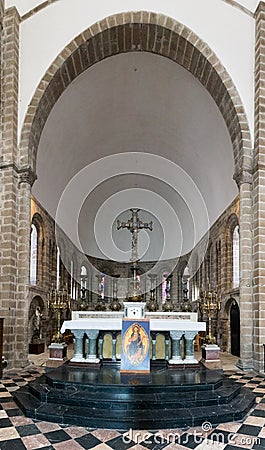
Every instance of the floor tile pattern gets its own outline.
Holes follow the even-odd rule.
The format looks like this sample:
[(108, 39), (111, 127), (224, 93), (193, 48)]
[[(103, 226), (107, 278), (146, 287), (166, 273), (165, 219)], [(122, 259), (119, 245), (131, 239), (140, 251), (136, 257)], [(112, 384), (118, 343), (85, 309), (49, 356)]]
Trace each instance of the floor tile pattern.
[(114, 430), (87, 429), (82, 427), (68, 426), (33, 420), (25, 417), (13, 400), (12, 392), (44, 373), (45, 367), (32, 367), (22, 370), (14, 370), (6, 371), (0, 381), (0, 450), (85, 450), (93, 449), (100, 450), (163, 450), (183, 450), (187, 449), (208, 450), (216, 450), (265, 449), (265, 378), (253, 372), (224, 371), (225, 376), (229, 377), (238, 383), (252, 390), (256, 395), (256, 404), (243, 421), (223, 424), (213, 428), (209, 422), (205, 422), (202, 427), (191, 428), (187, 429), (162, 430), (155, 433), (147, 430), (134, 430), (123, 434)]

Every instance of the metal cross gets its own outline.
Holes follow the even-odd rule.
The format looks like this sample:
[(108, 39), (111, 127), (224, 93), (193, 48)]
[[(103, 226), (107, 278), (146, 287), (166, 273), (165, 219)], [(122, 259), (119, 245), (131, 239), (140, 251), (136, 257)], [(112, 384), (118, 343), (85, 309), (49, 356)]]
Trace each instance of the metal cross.
[(117, 229), (126, 228), (132, 233), (132, 254), (131, 261), (136, 263), (139, 259), (138, 252), (138, 234), (141, 229), (148, 229), (152, 231), (153, 223), (152, 221), (148, 223), (143, 222), (139, 219), (138, 214), (139, 210), (141, 209), (131, 208), (130, 210), (132, 214), (132, 217), (126, 222), (120, 222), (120, 220), (117, 220)]

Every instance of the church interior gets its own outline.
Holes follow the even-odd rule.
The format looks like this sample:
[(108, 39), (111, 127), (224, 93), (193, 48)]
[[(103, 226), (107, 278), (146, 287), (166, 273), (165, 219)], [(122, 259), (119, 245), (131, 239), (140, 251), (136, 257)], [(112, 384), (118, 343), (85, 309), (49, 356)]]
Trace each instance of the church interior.
[(180, 0), (177, 5), (167, 0), (133, 0), (90, 4), (84, 0), (0, 0), (1, 43), (0, 52), (1, 73), (0, 248), (0, 449), (56, 449), (163, 449), (212, 448), (216, 449), (265, 448), (265, 167), (265, 3), (254, 0)]

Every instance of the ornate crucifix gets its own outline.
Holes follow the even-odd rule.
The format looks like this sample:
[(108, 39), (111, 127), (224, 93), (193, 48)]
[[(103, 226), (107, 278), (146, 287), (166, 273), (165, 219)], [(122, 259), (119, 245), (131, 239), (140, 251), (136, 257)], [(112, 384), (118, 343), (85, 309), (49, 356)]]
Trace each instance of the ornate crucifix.
[(148, 223), (145, 223), (140, 220), (138, 216), (138, 211), (139, 213), (140, 209), (132, 208), (130, 210), (132, 214), (132, 217), (126, 222), (121, 222), (117, 219), (117, 229), (126, 228), (132, 233), (132, 256), (130, 260), (134, 263), (135, 263), (139, 260), (138, 251), (138, 234), (141, 229), (148, 229), (152, 231), (152, 227), (153, 225), (152, 221)]

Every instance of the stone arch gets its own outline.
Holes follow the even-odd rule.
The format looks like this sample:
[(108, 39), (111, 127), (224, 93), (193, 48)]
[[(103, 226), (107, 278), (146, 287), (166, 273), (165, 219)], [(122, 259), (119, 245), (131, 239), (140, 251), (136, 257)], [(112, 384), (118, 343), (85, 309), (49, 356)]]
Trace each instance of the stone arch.
[(236, 304), (239, 310), (239, 298), (237, 294), (234, 295), (230, 296), (229, 296), (224, 303), (224, 307), (223, 312), (221, 323), (222, 333), (222, 350), (230, 353), (231, 351), (231, 330), (230, 315), (231, 307)]
[(36, 283), (37, 285), (41, 282), (43, 281), (45, 273), (45, 269), (43, 264), (45, 252), (46, 239), (46, 234), (45, 223), (41, 215), (37, 211), (33, 216), (31, 220), (31, 225), (35, 226), (37, 230), (37, 262)]
[(50, 112), (57, 100), (71, 82), (84, 71), (96, 63), (106, 58), (120, 53), (142, 51), (154, 53), (169, 58), (184, 67), (196, 77), (208, 91), (216, 103), (226, 123), (232, 142), (234, 154), (235, 180), (239, 177), (241, 167), (247, 172), (251, 172), (251, 141), (249, 127), (243, 105), (233, 81), (210, 47), (189, 29), (173, 19), (157, 13), (141, 11), (135, 12), (121, 13), (108, 17), (93, 25), (79, 35), (66, 46), (51, 65), (40, 82), (29, 105), (22, 130), (20, 145), (20, 163), (22, 167), (29, 167), (35, 171), (37, 150), (41, 134)]
[[(41, 322), (37, 322), (37, 317), (40, 321), (42, 314), (43, 314), (45, 309), (45, 305), (43, 300), (41, 296), (37, 295), (35, 295), (31, 301), (29, 306), (28, 315), (28, 343), (32, 342), (35, 336), (36, 337), (41, 338), (40, 332), (41, 333), (42, 332), (41, 327)], [(38, 318), (36, 314), (36, 313), (38, 313)], [(38, 337), (36, 334), (39, 333)]]

